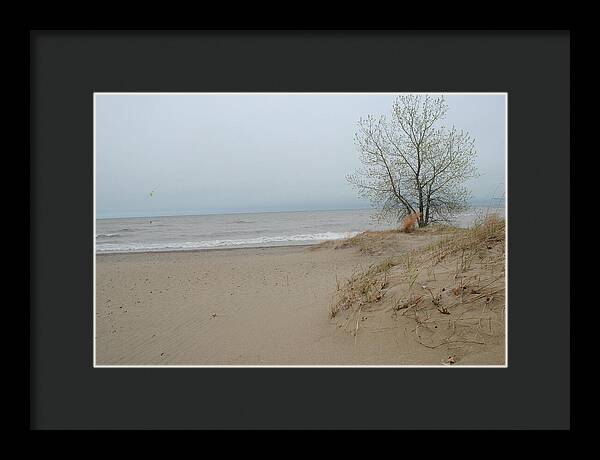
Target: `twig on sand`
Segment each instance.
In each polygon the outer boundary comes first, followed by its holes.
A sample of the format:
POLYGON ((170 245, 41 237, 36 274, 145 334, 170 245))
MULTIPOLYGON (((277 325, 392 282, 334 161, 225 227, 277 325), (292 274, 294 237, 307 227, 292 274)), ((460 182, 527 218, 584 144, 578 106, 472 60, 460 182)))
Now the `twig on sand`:
POLYGON ((360 306, 357 317, 357 321, 355 331, 354 337, 355 336, 354 344, 356 347, 357 340, 358 328, 359 330, 360 315, 362 310, 362 306, 360 306))
MULTIPOLYGON (((502 287, 500 288, 492 291, 488 293, 485 293, 481 294, 469 299, 467 299, 467 303, 472 303, 482 298, 488 297, 498 293, 502 291, 506 288, 502 287)), ((462 304, 462 302, 457 302, 453 304, 452 304, 447 307, 448 309, 451 308, 458 306, 462 304)))
POLYGON ((397 329, 400 327, 398 326, 394 326, 392 327, 383 328, 370 330, 366 331, 369 333, 376 333, 388 331, 397 329))
POLYGON ((433 349, 437 348, 441 346, 456 343, 465 343, 478 344, 485 345, 485 342, 471 341, 453 340, 455 341, 445 341, 437 345, 428 345, 418 340, 417 341, 418 343, 428 348, 433 349))

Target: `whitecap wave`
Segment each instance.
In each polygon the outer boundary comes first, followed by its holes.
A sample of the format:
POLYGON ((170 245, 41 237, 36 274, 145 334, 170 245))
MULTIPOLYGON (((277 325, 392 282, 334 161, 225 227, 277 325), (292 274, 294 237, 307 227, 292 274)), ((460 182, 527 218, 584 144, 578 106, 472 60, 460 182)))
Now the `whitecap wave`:
POLYGON ((227 239, 184 242, 138 243, 128 243, 122 244, 106 243, 98 244, 96 248, 97 252, 149 252, 153 251, 211 249, 220 248, 273 246, 289 244, 315 244, 323 241, 347 238, 354 236, 360 232, 323 232, 325 233, 302 234, 274 236, 267 236, 245 239, 227 239))
POLYGON ((121 235, 118 233, 102 233, 96 235, 96 238, 104 238, 117 237, 121 235))

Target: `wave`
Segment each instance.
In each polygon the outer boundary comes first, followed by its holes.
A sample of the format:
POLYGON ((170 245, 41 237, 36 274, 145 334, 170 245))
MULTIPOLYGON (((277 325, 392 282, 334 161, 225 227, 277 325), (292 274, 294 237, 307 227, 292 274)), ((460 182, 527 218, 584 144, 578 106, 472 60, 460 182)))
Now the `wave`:
POLYGON ((279 236, 268 236, 245 239, 229 239, 183 242, 140 243, 115 244, 111 243, 98 244, 96 248, 97 252, 146 252, 166 250, 189 250, 240 247, 270 246, 283 245, 286 243, 293 244, 314 244, 323 241, 347 238, 354 236, 359 232, 323 232, 325 233, 302 234, 279 236))
POLYGON ((117 237, 122 236, 118 233, 102 233, 96 235, 96 238, 106 238, 117 237))

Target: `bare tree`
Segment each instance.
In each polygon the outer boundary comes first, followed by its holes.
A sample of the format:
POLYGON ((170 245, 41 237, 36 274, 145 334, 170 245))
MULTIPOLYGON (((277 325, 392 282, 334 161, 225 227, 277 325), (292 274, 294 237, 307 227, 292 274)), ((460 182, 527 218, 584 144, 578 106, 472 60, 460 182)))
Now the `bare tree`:
POLYGON ((399 220, 410 213, 419 213, 419 226, 423 227, 433 222, 448 221, 453 215, 467 208, 470 193, 463 185, 466 180, 477 176, 474 160, 476 156, 474 140, 468 133, 453 128, 446 128, 440 124, 447 114, 448 107, 443 96, 434 98, 427 95, 402 95, 395 100, 390 118, 370 116, 360 119, 355 139, 363 166, 357 173, 347 177, 348 181, 356 187, 360 196, 368 199, 380 209, 379 217, 383 219, 393 218, 399 220))

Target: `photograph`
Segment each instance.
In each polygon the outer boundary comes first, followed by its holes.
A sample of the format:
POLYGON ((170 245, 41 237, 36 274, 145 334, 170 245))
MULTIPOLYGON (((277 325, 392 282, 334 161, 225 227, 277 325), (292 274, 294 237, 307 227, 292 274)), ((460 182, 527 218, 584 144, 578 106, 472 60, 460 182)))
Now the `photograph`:
POLYGON ((570 29, 512 30, 381 30, 35 29, 29 32, 29 348, 29 430, 270 430, 405 430, 409 431, 570 430, 572 377, 571 269, 571 184, 572 45, 570 29))
POLYGON ((94 190, 94 249, 93 364, 100 367, 508 367, 507 178, 507 121, 508 93, 487 92, 215 93, 94 92, 93 96, 94 190))

